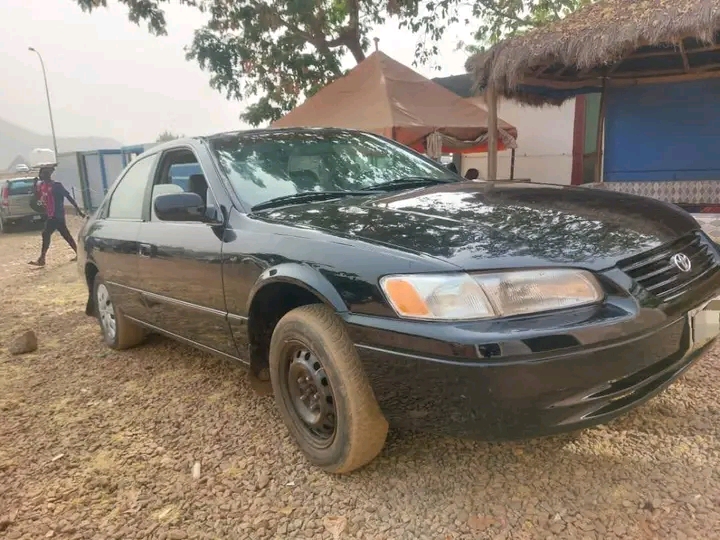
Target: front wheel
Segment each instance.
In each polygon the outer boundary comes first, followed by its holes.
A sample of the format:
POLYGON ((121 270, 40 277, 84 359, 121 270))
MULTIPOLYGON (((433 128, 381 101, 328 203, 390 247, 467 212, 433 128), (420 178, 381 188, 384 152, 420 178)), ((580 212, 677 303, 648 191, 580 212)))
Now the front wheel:
POLYGON ((94 279, 93 288, 95 308, 105 342, 109 347, 119 350, 130 348, 140 344, 145 338, 145 330, 125 317, 120 310, 113 302, 107 286, 99 275, 94 279))
POLYGON ((272 335, 269 355, 270 373, 275 399, 283 420, 294 439, 312 463, 331 473, 347 473, 366 465, 379 454, 385 443, 388 425, 376 401, 353 344, 347 333, 342 320, 330 309, 323 305, 308 305, 290 311, 278 323, 272 335))

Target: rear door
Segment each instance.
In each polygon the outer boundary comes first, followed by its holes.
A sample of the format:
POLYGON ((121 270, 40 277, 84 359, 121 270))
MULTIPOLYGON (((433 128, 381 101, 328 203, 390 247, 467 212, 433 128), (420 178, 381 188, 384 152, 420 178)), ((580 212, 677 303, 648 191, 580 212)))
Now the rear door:
POLYGON ((141 297, 142 281, 138 273, 138 236, 142 222, 145 200, 157 160, 157 155, 153 154, 138 159, 127 168, 100 210, 98 219, 92 223, 86 238, 86 249, 89 259, 94 261, 106 283, 116 305, 128 315, 141 320, 146 320, 147 311, 141 297))
POLYGON ((33 197, 34 185, 35 179, 29 178, 24 179, 8 180, 8 215, 11 217, 21 217, 36 214, 40 217, 40 214, 31 208, 30 203, 33 197))

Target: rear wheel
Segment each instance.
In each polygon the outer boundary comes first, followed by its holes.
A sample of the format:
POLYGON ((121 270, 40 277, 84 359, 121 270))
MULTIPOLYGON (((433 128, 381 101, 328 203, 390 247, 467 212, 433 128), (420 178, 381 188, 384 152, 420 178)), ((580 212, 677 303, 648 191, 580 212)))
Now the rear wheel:
POLYGON ((124 316, 120 310, 113 302, 107 286, 100 276, 96 276, 93 284, 96 313, 106 343, 109 347, 119 350, 130 348, 140 344, 146 338, 144 329, 124 316))
POLYGON ((340 318, 325 305, 308 305, 290 311, 278 323, 273 333, 270 348, 270 373, 275 399, 285 424, 298 445, 313 464, 333 473, 347 473, 366 465, 378 455, 384 445, 389 426, 378 406, 355 349, 340 318))

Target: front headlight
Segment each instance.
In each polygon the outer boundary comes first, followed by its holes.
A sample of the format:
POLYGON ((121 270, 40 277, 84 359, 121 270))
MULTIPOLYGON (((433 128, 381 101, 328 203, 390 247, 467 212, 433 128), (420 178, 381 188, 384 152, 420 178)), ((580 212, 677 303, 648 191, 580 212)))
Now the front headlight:
POLYGON ((542 269, 493 273, 467 274, 425 274, 384 276, 380 281, 381 288, 398 315, 404 318, 431 320, 463 320, 495 318, 534 313, 591 304, 601 301, 604 295, 600 286, 592 274, 586 271, 570 269, 542 269))

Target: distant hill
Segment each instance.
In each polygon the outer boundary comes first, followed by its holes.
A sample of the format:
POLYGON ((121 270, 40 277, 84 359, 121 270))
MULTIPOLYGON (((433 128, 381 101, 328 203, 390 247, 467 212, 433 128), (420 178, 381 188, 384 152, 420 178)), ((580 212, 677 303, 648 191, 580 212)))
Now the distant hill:
MULTIPOLYGON (((52 135, 42 135, 0 119, 0 170, 6 169, 17 156, 29 157, 33 148, 47 148, 52 149, 52 135)), ((123 145, 118 141, 111 138, 99 137, 58 137, 58 149, 59 153, 76 151, 119 148, 123 145)))

